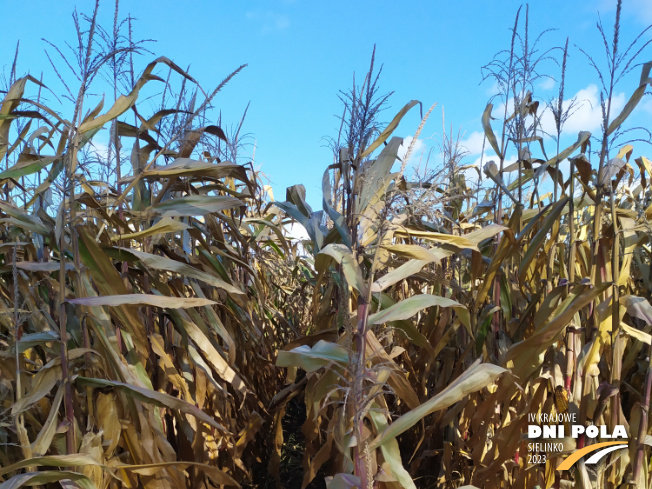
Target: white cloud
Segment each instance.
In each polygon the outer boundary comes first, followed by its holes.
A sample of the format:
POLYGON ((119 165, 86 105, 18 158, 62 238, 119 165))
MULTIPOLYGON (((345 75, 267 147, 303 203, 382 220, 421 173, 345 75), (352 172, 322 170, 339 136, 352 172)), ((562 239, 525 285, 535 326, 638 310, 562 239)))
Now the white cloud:
MULTIPOLYGON (((485 152, 483 155, 477 157, 472 164, 472 166, 480 167, 481 162, 483 167, 485 165, 490 161, 493 160, 498 167, 499 161, 494 152, 490 153, 485 152)), ((504 168, 517 161, 515 154, 513 156, 506 158, 503 164, 504 168)))
MULTIPOLYGON (((496 185, 484 174, 483 166, 492 160, 498 165, 499 164, 498 159, 493 153, 485 153, 483 155, 479 155, 470 165, 461 165, 467 168, 464 171, 465 178, 467 185, 471 184, 475 185, 479 183, 486 184, 490 186, 496 185), (478 173, 478 168, 482 174, 481 179, 478 173)), ((506 159, 503 164, 505 168, 516 162, 516 157, 513 156, 506 159)), ((509 182, 511 178, 511 174, 505 174, 503 178, 505 182, 509 182)))
MULTIPOLYGON (((600 129, 602 120, 602 113, 600 105, 598 88, 594 83, 576 92, 574 96, 576 106, 571 116, 566 122, 563 128, 563 136, 575 136, 581 131, 588 131, 595 132, 600 129)), ((469 156, 476 157, 474 164, 478 164, 483 149, 484 131, 474 131, 461 141, 461 146, 467 151, 469 156)), ((497 119, 491 122, 497 138, 500 138, 500 125, 506 112, 504 103, 493 108, 492 115, 497 119)), ((542 127, 545 132, 552 135, 556 132, 552 113, 549 109, 540 113, 542 127)), ((612 119, 621 112, 626 102, 626 95, 622 92, 615 95, 612 100, 612 119)), ((485 162, 489 159, 497 159, 488 142, 484 142, 485 162)), ((641 105, 644 111, 652 114, 652 97, 644 100, 641 105)), ((513 113, 513 99, 509 99, 507 109, 507 115, 513 113)), ((568 99, 563 102, 564 109, 568 109, 572 99, 568 99)))
MULTIPOLYGON (((468 152, 467 156, 477 156, 474 164, 478 164, 483 150, 484 132, 474 131, 465 139, 460 142, 460 146, 468 152)), ((492 159, 497 159, 497 155, 493 151, 489 142, 487 140, 484 144, 484 161, 487 161, 487 158, 492 159)), ((496 126, 493 130, 497 130, 496 126)), ((497 137, 499 137, 498 133, 497 137)))
POLYGON ((308 234, 304 227, 300 224, 296 222, 289 223, 284 226, 284 231, 286 232, 287 236, 293 239, 300 240, 305 240, 310 239, 308 234))
MULTIPOLYGON (((501 102, 500 104, 494 106, 492 113, 492 117, 496 117, 499 121, 503 119, 505 115, 505 103, 501 102)), ((508 99, 507 106, 507 117, 514 112, 514 98, 512 97, 508 99)))
MULTIPOLYGON (((425 144, 422 139, 417 139, 415 143, 410 156, 410 160, 416 161, 426 148, 425 144)), ((407 136, 403 141, 397 153, 398 157, 402 160, 406 155, 408 149, 413 140, 413 136, 407 136)))
MULTIPOLYGON (((589 131, 594 132, 600 129, 602 120, 602 111, 600 105, 599 89, 594 83, 580 90, 570 99, 564 100, 563 105, 564 110, 568 109, 573 98, 575 98, 575 108, 563 128, 563 135, 575 135, 581 131, 589 131)), ((556 133, 553 114, 549 109, 544 112, 540 112, 542 128, 546 132, 550 134, 556 133)), ((613 95, 611 113, 613 118, 624 108, 627 99, 624 91, 613 95)), ((505 104, 500 104, 494 108, 492 114, 500 123, 505 113, 505 104)), ((514 109, 514 102, 513 98, 508 101, 507 114, 512 114, 514 109)), ((497 124, 493 129, 498 132, 497 124)))
MULTIPOLYGON (((569 118, 565 123, 563 127, 563 134, 576 134, 582 131, 589 131, 594 132, 600 129, 602 121, 602 110, 600 104, 599 91, 597 85, 592 84, 587 87, 580 90, 575 94, 576 103, 576 107, 569 118)), ((611 109, 612 119, 616 115, 621 112, 626 102, 626 95, 622 92, 615 95, 612 99, 612 105, 611 109)), ((542 116, 541 122, 544 130, 551 134, 556 133, 553 114, 548 109, 542 116)), ((563 102, 563 106, 564 110, 568 109, 572 99, 568 99, 563 102)))
MULTIPOLYGON (((474 131, 466 138, 460 142, 460 146, 468 152, 468 155, 472 156, 481 154, 483 147, 484 133, 479 131, 474 131)), ((488 143, 485 143, 485 148, 489 146, 488 143)))
POLYGON ((463 165, 466 167, 463 171, 467 187, 471 185, 476 185, 482 182, 486 178, 484 174, 480 175, 478 172, 479 169, 482 174, 482 169, 480 168, 479 163, 480 159, 478 158, 474 164, 470 165, 463 165))

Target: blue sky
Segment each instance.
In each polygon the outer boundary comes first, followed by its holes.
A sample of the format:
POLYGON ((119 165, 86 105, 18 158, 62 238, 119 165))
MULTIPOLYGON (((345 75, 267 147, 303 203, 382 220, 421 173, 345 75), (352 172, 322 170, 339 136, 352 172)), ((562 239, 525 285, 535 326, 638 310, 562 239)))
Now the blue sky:
MULTIPOLYGON (((408 100, 419 99, 426 109, 434 103, 438 105, 421 135, 423 148, 436 147, 441 137, 442 107, 445 111, 447 126, 461 132, 469 153, 466 163, 477 162, 482 144, 480 117, 494 89, 492 82, 481 83, 481 66, 489 62, 497 51, 508 48, 514 17, 520 3, 508 0, 391 2, 387 1, 325 2, 298 0, 230 2, 222 1, 137 0, 120 2, 120 13, 135 16, 134 37, 156 39, 149 47, 157 56, 165 55, 186 69, 207 89, 211 89, 243 62, 249 66, 226 86, 214 101, 227 123, 237 123, 247 103, 251 104, 243 131, 251 133, 249 154, 256 143, 255 163, 270 179, 277 199, 285 199, 285 187, 299 182, 306 185, 309 201, 318 205, 321 199, 321 174, 333 158, 324 138, 336 136, 341 112, 338 90, 350 88, 354 71, 360 80, 367 68, 374 43, 378 63, 384 64, 380 91, 395 91, 383 116, 387 122, 408 100)), ((534 35, 545 29, 557 29, 545 36, 542 47, 561 46, 570 35, 570 54, 566 94, 594 104, 584 104, 570 124, 566 140, 574 139, 579 128, 598 131, 596 76, 574 43, 603 60, 604 49, 595 27, 599 12, 610 37, 616 2, 595 2, 548 0, 530 4, 530 29, 534 35)), ((6 14, 0 45, 3 56, 0 64, 7 73, 18 38, 21 42, 18 75, 30 70, 35 77, 45 70, 45 83, 55 88, 57 81, 44 56, 45 38, 58 45, 75 41, 71 13, 74 7, 89 12, 91 1, 33 0, 14 4, 6 14)), ((622 39, 628 41, 652 21, 652 3, 648 0, 624 0, 622 39)), ((623 105, 638 83, 638 70, 616 90, 616 100, 623 105)), ((414 133, 420 121, 418 110, 413 110, 395 133, 404 137, 414 133)), ((652 104, 646 99, 634 114, 636 122, 651 127, 652 104)), ((556 83, 543 81, 536 87, 535 96, 546 100, 556 95, 556 83)), ((110 30, 115 3, 104 0, 101 5, 100 21, 110 30)), ((543 71, 558 76, 558 68, 550 64, 543 71)), ((140 58, 137 69, 142 69, 152 56, 140 58)), ((639 61, 652 60, 651 49, 639 61)))

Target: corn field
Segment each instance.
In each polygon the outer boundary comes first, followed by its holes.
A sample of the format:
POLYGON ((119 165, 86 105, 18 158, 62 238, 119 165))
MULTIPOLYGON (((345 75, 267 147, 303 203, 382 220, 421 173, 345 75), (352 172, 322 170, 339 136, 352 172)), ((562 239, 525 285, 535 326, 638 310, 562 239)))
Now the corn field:
POLYGON ((44 101, 48 80, 11 76, 0 111, 0 489, 34 486, 94 489, 222 487, 364 489, 651 488, 652 292, 652 161, 644 155, 650 145, 625 141, 628 118, 650 89, 652 62, 638 62, 631 53, 645 54, 647 29, 626 46, 619 37, 619 1, 612 40, 605 37, 608 71, 600 72, 603 118, 600 133, 580 132, 570 147, 560 147, 560 136, 571 109, 563 104, 568 44, 544 56, 559 56, 560 96, 547 107, 554 115, 556 134, 544 136, 541 126, 542 103, 534 96, 536 54, 525 7, 517 13, 510 47, 483 68, 484 77, 497 81, 505 111, 497 117, 493 103, 481 110, 486 147, 497 156, 477 169, 464 164, 459 141, 444 133, 442 164, 428 177, 415 178, 410 165, 414 143, 433 110, 411 100, 385 125, 377 121, 388 97, 379 95, 374 57, 363 84, 345 92, 343 125, 331 164, 324 166, 322 208, 314 211, 302 184, 288 188, 285 201, 273 199, 259 172, 239 152, 241 122, 230 132, 211 113, 215 98, 226 84, 236 84, 240 66, 209 92, 169 58, 157 57, 137 76, 132 66, 150 55, 129 36, 126 42, 117 19, 111 33, 100 29, 95 12, 79 21, 87 23, 73 67, 79 86, 69 85, 69 113, 44 101), (556 468, 576 450, 608 439, 581 436, 547 440, 527 439, 533 417, 568 413, 582 426, 624 427, 627 446, 592 465, 580 460, 567 471, 556 468), (612 111, 612 94, 622 75, 634 70, 641 74, 621 112, 612 111), (422 120, 404 157, 397 128, 406 115, 420 111, 422 120), (90 106, 90 86, 103 69, 114 81, 112 97, 90 106), (102 129, 111 135, 106 152, 94 152, 94 138, 102 129), (529 443, 554 441, 561 450, 530 450, 529 443), (306 240, 288 237, 290 223, 305 230, 306 240), (468 177, 477 170, 483 181, 474 185, 468 177))

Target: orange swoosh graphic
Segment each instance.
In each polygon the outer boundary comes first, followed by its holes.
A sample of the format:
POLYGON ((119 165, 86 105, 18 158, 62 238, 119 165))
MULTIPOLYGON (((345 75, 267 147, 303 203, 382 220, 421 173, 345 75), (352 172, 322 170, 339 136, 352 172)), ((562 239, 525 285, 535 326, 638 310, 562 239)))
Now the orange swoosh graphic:
POLYGON ((581 458, 589 453, 593 452, 605 447, 621 444, 626 444, 628 440, 624 440, 620 441, 608 442, 603 442, 587 446, 575 452, 566 458, 557 468, 558 471, 568 470, 581 458))

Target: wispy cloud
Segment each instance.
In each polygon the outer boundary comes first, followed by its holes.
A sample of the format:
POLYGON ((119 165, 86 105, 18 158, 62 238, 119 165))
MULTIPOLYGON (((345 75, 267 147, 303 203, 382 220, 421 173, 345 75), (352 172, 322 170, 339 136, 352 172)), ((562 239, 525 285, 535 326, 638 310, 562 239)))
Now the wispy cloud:
POLYGON ((546 91, 550 90, 555 87, 556 83, 553 77, 546 77, 542 79, 542 80, 538 85, 540 89, 546 91))
POLYGON ((289 28, 291 24, 289 17, 285 14, 281 14, 271 11, 264 11, 256 10, 246 12, 246 17, 249 21, 258 23, 260 25, 261 33, 266 34, 277 31, 282 31, 289 28))
MULTIPOLYGON (((652 23, 652 2, 649 0, 628 0, 623 7, 623 13, 625 17, 637 19, 636 20, 640 23, 646 26, 652 23)), ((601 13, 613 12, 616 8, 616 2, 612 0, 601 0, 596 7, 601 13)))
POLYGON ((641 101, 640 105, 641 109, 649 114, 652 114, 652 97, 648 96, 647 96, 641 101))
POLYGON ((483 84, 485 88, 485 93, 490 96, 494 96, 498 94, 500 92, 500 88, 498 83, 497 80, 493 79, 487 79, 489 80, 484 80, 483 84))

